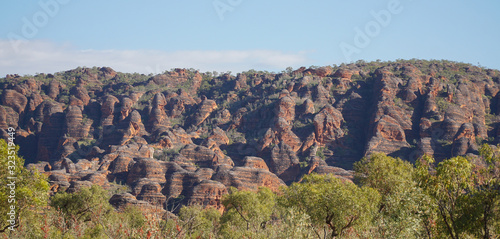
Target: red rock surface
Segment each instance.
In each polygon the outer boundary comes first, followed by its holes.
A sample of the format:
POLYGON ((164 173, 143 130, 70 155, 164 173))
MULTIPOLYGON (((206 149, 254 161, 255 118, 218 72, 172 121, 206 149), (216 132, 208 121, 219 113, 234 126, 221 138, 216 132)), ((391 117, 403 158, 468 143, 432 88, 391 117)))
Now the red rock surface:
POLYGON ((221 198, 231 186, 246 190, 256 190, 263 185, 277 191, 280 186, 298 181, 307 173, 333 174, 345 180, 352 180, 352 163, 371 153, 381 152, 413 161, 424 153, 432 155, 439 160, 458 155, 477 155, 480 141, 495 145, 500 139, 500 72, 459 63, 416 61, 380 62, 347 64, 337 67, 302 68, 277 74, 253 71, 240 73, 236 76, 203 74, 194 70, 178 69, 155 76, 119 73, 108 67, 96 68, 80 68, 51 75, 39 75, 34 78, 10 75, 0 80, 0 137, 7 138, 7 127, 16 127, 16 140, 27 163, 48 176, 52 192, 63 191, 72 192, 95 183, 109 189, 116 186, 113 182, 124 184, 131 188, 130 194, 115 195, 111 200, 116 206, 135 205, 144 210, 164 210, 174 201, 186 205, 193 204, 213 207, 222 211, 221 198))
POLYGON ((257 191, 259 187, 263 186, 267 187, 276 192, 280 189, 278 188, 286 184, 274 174, 264 169, 260 169, 245 167, 236 167, 229 170, 221 170, 214 175, 213 179, 220 182, 228 187, 232 186, 237 188, 241 190, 248 190, 257 191))
POLYGON ((258 157, 254 157, 248 156, 244 158, 244 165, 242 166, 246 167, 258 169, 263 169, 269 171, 269 169, 267 165, 263 159, 258 157))
POLYGON ((336 109, 328 105, 319 112, 314 118, 314 126, 316 138, 316 141, 323 144, 331 142, 343 136, 344 133, 341 127, 343 120, 342 114, 336 109))
POLYGON ((290 123, 294 120, 295 116, 295 101, 291 98, 287 96, 281 98, 278 102, 276 107, 275 110, 276 117, 285 119, 288 123, 290 123))
POLYGON ((217 109, 217 105, 215 101, 207 99, 206 99, 202 101, 196 114, 195 113, 193 124, 196 126, 200 125, 200 124, 206 120, 215 109, 217 109))
POLYGON ((127 183, 131 184, 132 183, 142 178, 146 178, 153 181, 160 183, 166 183, 165 174, 166 170, 166 166, 159 161, 154 159, 146 158, 142 158, 137 160, 135 164, 130 168, 127 179, 127 183))
POLYGON ((27 98, 22 94, 14 90, 5 90, 2 95, 1 98, 2 105, 10 107, 16 112, 19 114, 23 113, 28 102, 27 98))
POLYGON ((211 180, 203 180, 198 184, 191 189, 187 194, 188 198, 187 205, 200 205, 206 207, 212 207, 220 211, 224 211, 224 207, 222 204, 222 197, 228 193, 226 186, 219 182, 211 180))

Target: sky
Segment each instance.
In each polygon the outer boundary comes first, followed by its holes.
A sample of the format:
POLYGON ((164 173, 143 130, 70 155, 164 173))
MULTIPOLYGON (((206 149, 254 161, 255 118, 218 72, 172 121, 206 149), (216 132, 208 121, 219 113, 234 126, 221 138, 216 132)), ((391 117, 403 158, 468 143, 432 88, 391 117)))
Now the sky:
POLYGON ((312 1, 300 0, 192 0, 188 1, 170 0, 102 0, 26 0, 22 1, 4 1, 0 18, 0 77, 10 74, 54 73, 79 67, 108 66, 118 71, 156 74, 174 68, 194 68, 203 72, 212 71, 235 73, 252 69, 279 72, 287 67, 320 66, 354 62, 358 60, 435 59, 443 59, 469 63, 500 70, 500 1, 494 0, 473 1, 429 0, 316 0, 312 1))

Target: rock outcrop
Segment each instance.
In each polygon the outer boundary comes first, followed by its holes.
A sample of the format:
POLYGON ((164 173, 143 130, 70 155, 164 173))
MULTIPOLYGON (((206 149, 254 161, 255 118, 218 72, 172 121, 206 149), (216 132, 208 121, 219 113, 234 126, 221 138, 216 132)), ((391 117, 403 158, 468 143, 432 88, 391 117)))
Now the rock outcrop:
POLYGON ((20 114, 24 112, 27 104, 28 104, 28 99, 22 94, 14 90, 5 90, 2 95, 1 98, 2 105, 12 108, 16 113, 20 114))
POLYGON ((342 114, 336 109, 328 105, 315 115, 314 120, 314 129, 316 137, 316 141, 322 144, 325 144, 334 141, 339 138, 343 136, 344 133, 341 127, 343 120, 342 114))
POLYGON ((219 181, 226 186, 229 187, 231 186, 241 190, 248 190, 257 191, 259 187, 264 186, 269 188, 274 191, 278 191, 280 186, 285 185, 283 181, 274 174, 264 169, 260 169, 245 167, 234 167, 234 168, 227 170, 222 169, 213 176, 213 180, 219 181))
POLYGON ((177 205, 199 205, 224 210, 221 201, 230 187, 254 191, 263 185, 277 192, 280 186, 300 181, 304 175, 311 173, 332 174, 344 180, 352 180, 352 163, 376 151, 414 161, 424 154, 433 155, 437 161, 454 156, 465 155, 472 157, 477 154, 482 143, 497 144, 500 140, 500 72, 447 61, 412 61, 358 63, 332 67, 302 68, 277 74, 253 71, 239 73, 236 77, 229 74, 214 75, 186 69, 177 69, 154 76, 119 73, 108 67, 83 68, 47 75, 41 74, 34 77, 13 75, 0 79, 0 137, 6 139, 9 126, 16 129, 16 143, 30 168, 48 175, 52 193, 62 191, 73 192, 93 184, 112 190, 123 183, 131 190, 112 196, 111 203, 119 208, 132 204, 146 211, 171 210, 177 205))
POLYGON ((204 99, 200 104, 198 109, 194 116, 193 123, 196 127, 197 126, 204 122, 210 115, 216 108, 217 110, 217 105, 215 101, 207 99, 204 99))

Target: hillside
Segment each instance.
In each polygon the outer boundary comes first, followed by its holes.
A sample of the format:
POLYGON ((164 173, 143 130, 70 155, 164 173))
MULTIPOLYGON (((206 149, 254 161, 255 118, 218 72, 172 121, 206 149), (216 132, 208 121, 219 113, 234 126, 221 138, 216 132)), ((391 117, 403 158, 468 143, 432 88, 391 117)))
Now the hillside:
POLYGON ((498 144, 500 104, 500 71, 466 64, 446 61, 403 60, 395 62, 358 62, 347 65, 290 69, 277 74, 252 70, 237 74, 202 73, 192 69, 176 69, 157 75, 119 73, 108 67, 80 68, 64 72, 31 76, 8 75, 0 80, 0 137, 8 138, 7 127, 16 127, 16 142, 27 163, 48 175, 52 191, 74 191, 83 186, 97 184, 118 193, 111 200, 117 206, 136 204, 146 208, 161 204, 167 210, 172 201, 190 205, 197 204, 222 209, 221 200, 231 186, 241 189, 257 190, 260 185, 276 190, 279 186, 302 180, 303 176, 314 172, 322 174, 332 173, 341 178, 350 178, 353 163, 374 152, 381 152, 413 162, 422 155, 429 154, 439 160, 459 155, 478 155, 478 144, 498 144), (129 193, 119 189, 121 185, 130 186, 129 193))

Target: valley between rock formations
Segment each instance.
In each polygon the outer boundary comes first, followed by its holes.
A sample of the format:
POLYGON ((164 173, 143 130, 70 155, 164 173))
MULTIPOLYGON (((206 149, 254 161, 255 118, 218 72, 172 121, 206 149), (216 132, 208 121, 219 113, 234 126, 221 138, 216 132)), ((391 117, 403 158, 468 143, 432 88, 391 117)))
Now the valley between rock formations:
POLYGON ((156 76, 116 72, 108 67, 80 68, 64 72, 31 76, 8 75, 0 80, 0 137, 8 138, 7 127, 16 127, 16 143, 29 168, 37 169, 49 177, 52 193, 63 191, 73 192, 82 187, 97 184, 115 193, 110 202, 117 207, 136 205, 145 210, 162 208, 169 211, 174 204, 211 206, 223 211, 221 200, 230 187, 252 191, 263 185, 275 191, 280 187, 300 180, 309 173, 333 174, 346 180, 352 179, 352 164, 375 151, 413 161, 425 154, 433 155, 437 160, 459 155, 476 155, 481 143, 497 144, 499 139, 500 105, 500 71, 467 64, 445 61, 401 60, 394 62, 359 62, 334 66, 288 69, 278 74, 252 70, 235 75, 213 72, 202 73, 192 69, 175 69, 156 76))

